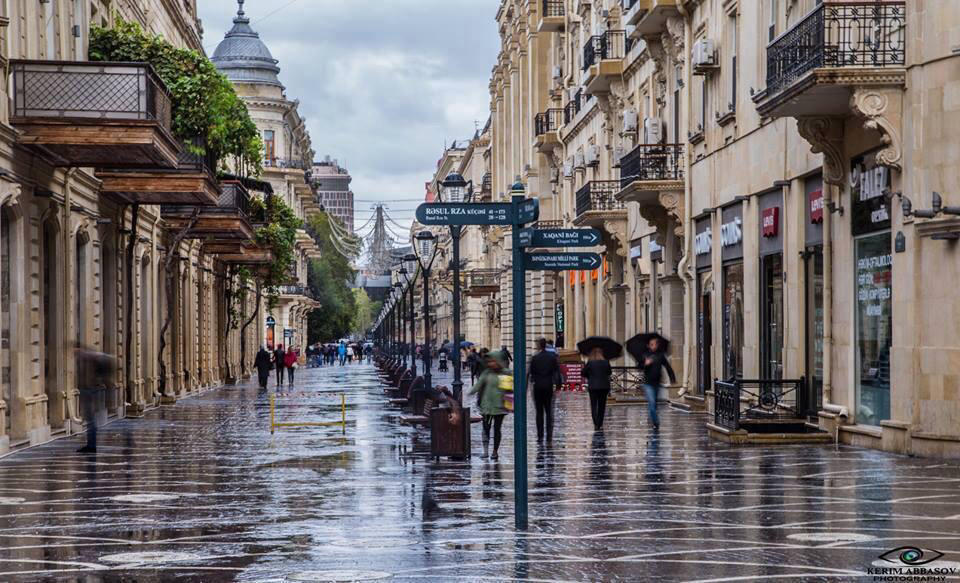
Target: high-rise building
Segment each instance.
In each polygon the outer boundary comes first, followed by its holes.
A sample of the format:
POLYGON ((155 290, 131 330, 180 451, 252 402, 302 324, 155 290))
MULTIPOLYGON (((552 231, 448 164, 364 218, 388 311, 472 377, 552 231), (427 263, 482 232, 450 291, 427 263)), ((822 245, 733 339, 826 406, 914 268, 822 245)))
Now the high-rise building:
POLYGON ((311 181, 320 203, 330 215, 338 218, 351 234, 354 232, 354 194, 350 189, 350 183, 352 179, 346 168, 340 166, 337 160, 325 155, 324 161, 314 162, 311 181))

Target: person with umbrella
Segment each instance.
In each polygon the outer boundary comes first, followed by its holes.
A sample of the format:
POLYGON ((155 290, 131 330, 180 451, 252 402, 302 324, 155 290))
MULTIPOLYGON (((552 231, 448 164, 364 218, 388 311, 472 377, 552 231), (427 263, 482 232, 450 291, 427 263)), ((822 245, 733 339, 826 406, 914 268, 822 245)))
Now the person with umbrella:
POLYGON ((588 356, 588 362, 584 365, 582 374, 587 379, 588 389, 591 405, 591 413, 595 429, 601 431, 605 415, 606 401, 611 389, 612 368, 608 360, 617 358, 622 354, 623 348, 618 342, 606 337, 593 336, 581 341, 577 346, 580 353, 588 356))
POLYGON ((667 357, 670 341, 655 332, 638 335, 628 341, 627 348, 643 370, 645 381, 643 385, 648 404, 650 422, 655 429, 659 428, 659 419, 657 413, 657 396, 662 376, 662 369, 666 369, 671 382, 676 384, 676 377, 667 357))

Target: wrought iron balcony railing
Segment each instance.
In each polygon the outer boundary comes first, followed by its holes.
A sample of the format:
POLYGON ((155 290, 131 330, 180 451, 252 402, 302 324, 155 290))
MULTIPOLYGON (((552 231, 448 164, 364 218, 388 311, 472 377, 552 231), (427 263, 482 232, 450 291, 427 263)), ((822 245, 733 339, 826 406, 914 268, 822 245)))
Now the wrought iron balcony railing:
POLYGON ((549 132, 558 131, 560 128, 564 119, 564 110, 559 108, 551 108, 542 113, 536 114, 534 121, 535 131, 535 136, 541 136, 549 132))
POLYGON ((470 288, 491 287, 495 287, 499 285, 499 270, 495 269, 475 269, 467 272, 467 286, 470 288))
POLYGON ((715 401, 714 424, 733 430, 740 429, 741 420, 745 418, 768 421, 794 419, 815 413, 819 406, 817 400, 808 392, 806 379, 802 376, 799 380, 771 379, 714 381, 715 401))
POLYGON ((626 55, 626 33, 622 30, 615 31, 607 31, 603 34, 592 36, 588 41, 584 47, 583 56, 583 70, 585 71, 602 60, 621 59, 626 55))
POLYGON ((486 172, 482 177, 481 188, 481 193, 490 193, 492 190, 492 175, 490 172, 486 172))
POLYGON ((296 159, 274 158, 264 159, 263 165, 264 167, 296 169, 303 170, 307 170, 312 167, 308 165, 302 160, 296 159))
POLYGON ((684 150, 683 144, 640 144, 630 152, 621 158, 620 164, 621 178, 621 188, 625 188, 635 181, 666 181, 683 179, 683 166, 682 162, 684 150))
MULTIPOLYGON (((221 184, 222 192, 218 201, 217 209, 234 210, 238 211, 245 217, 250 217, 250 199, 248 191, 239 182, 226 182, 221 184)), ((205 212, 213 209, 204 209, 205 212)))
POLYGON ((125 120, 147 120, 159 122, 169 130, 171 121, 171 100, 167 90, 150 65, 137 63, 31 61, 15 61, 10 64, 13 81, 13 118, 35 118, 125 120))
POLYGON ((611 211, 624 209, 624 203, 614 197, 620 188, 620 182, 615 180, 605 180, 603 181, 590 181, 578 190, 575 197, 576 213, 578 217, 589 211, 611 211))
POLYGON ((543 8, 542 17, 562 17, 565 15, 564 0, 543 0, 543 8))
POLYGON ((774 95, 784 90, 813 69, 827 67, 905 67, 906 35, 906 2, 833 2, 820 5, 791 29, 770 43, 767 48, 767 95, 774 95))
POLYGON ((570 124, 580 112, 582 105, 582 90, 578 90, 572 99, 567 104, 564 108, 564 124, 570 124))

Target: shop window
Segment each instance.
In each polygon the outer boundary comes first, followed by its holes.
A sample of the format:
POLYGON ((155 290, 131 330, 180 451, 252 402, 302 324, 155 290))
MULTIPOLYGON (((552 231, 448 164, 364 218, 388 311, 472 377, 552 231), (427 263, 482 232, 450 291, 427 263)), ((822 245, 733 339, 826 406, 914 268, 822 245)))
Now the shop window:
POLYGON ((723 378, 728 380, 743 376, 744 311, 743 262, 724 265, 723 272, 724 279, 723 302, 723 353, 724 357, 723 378))
POLYGON ((890 352, 892 344, 892 262, 890 232, 868 236, 856 240, 857 336, 857 377, 856 422, 860 424, 877 425, 890 418, 890 352))
POLYGON ((778 253, 761 257, 762 288, 761 293, 762 310, 761 319, 761 349, 760 353, 761 361, 760 371, 763 379, 781 379, 783 375, 783 339, 784 335, 783 284, 783 275, 782 254, 778 253))
POLYGON ((822 246, 816 246, 806 253, 806 259, 807 353, 807 366, 808 392, 810 396, 804 406, 807 415, 815 415, 819 409, 822 399, 824 360, 824 287, 823 255, 822 246))
POLYGON ((712 350, 712 304, 713 282, 712 271, 708 268, 698 272, 697 279, 697 345, 698 373, 697 394, 702 395, 711 386, 712 378, 711 358, 712 350))

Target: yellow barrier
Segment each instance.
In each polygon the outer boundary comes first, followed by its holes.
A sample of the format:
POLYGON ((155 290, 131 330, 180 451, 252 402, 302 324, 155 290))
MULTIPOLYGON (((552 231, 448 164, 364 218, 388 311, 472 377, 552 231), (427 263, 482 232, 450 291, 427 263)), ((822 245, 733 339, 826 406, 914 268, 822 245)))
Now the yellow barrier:
POLYGON ((345 403, 345 395, 341 393, 341 421, 331 422, 313 422, 291 423, 279 423, 275 422, 275 395, 270 394, 270 430, 272 435, 277 427, 309 427, 314 426, 318 427, 331 426, 342 426, 342 434, 345 434, 347 425, 345 403))

